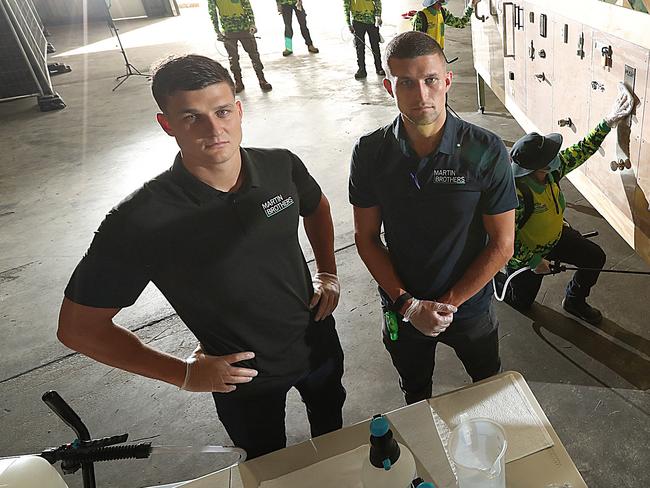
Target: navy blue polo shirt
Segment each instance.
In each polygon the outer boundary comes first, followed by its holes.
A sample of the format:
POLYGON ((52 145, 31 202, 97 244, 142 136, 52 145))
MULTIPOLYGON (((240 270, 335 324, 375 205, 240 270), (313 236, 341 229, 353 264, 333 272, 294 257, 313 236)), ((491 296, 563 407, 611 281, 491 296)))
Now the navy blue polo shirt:
POLYGON ((333 318, 315 324, 308 305, 313 292, 310 274, 298 240, 299 217, 310 215, 320 203, 321 190, 298 157, 287 150, 241 148, 245 178, 238 192, 221 192, 202 182, 186 170, 179 154, 171 168, 154 178, 111 210, 96 232, 90 248, 77 267, 65 291, 66 297, 79 304, 103 308, 120 308, 132 305, 150 281, 154 283, 210 355, 223 355, 245 351, 254 351, 257 357, 240 365, 258 369, 259 375, 252 382, 238 386, 236 393, 260 387, 274 379, 285 379, 305 372, 314 361, 313 346, 321 338, 313 336, 334 328, 333 318))
MULTIPOLYGON (((393 265, 408 291, 417 298, 433 300, 443 295, 458 281, 486 245, 488 237, 481 216, 500 214, 516 208, 518 203, 508 153, 501 139, 491 132, 455 117, 448 112, 441 141, 436 151, 422 159, 410 148, 400 115, 391 124, 361 137, 353 150, 349 183, 349 198, 352 205, 365 208, 380 206, 386 242, 393 265)), ((458 319, 474 317, 488 310, 493 287, 489 282, 485 287, 463 304, 455 315, 458 319)))

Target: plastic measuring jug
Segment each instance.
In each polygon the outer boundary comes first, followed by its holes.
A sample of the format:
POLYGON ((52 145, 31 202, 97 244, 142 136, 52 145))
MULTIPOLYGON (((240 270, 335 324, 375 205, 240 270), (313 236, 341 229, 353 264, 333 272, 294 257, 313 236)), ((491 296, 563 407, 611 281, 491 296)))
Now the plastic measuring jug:
POLYGON ((456 468, 456 472, 460 488, 505 488, 505 454, 507 447, 507 442, 504 430, 499 424, 489 419, 479 418, 461 422, 452 432, 449 441, 449 452, 456 468))

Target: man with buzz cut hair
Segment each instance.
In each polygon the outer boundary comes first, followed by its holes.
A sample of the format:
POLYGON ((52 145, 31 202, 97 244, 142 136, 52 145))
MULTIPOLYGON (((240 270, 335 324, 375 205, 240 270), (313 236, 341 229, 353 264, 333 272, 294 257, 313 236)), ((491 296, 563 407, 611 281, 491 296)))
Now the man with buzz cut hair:
POLYGON ((386 47, 384 64, 387 75, 383 86, 393 98, 400 113, 392 123, 360 138, 352 153, 348 195, 354 208, 355 240, 359 254, 378 284, 384 314, 383 341, 399 374, 401 387, 409 404, 431 397, 436 345, 441 342, 453 348, 472 379, 477 381, 498 373, 501 367, 498 344, 498 322, 492 306, 492 277, 507 263, 513 252, 514 216, 517 200, 508 154, 500 138, 486 130, 453 116, 446 108, 445 98, 452 82, 441 47, 428 35, 418 32, 406 32, 395 37, 386 47), (385 232, 385 246, 380 237, 382 224, 385 232))
POLYGON ((327 199, 300 159, 286 149, 241 148, 243 108, 234 93, 234 82, 225 68, 208 57, 194 55, 169 58, 153 71, 152 92, 161 110, 156 119, 167 134, 175 138, 180 150, 171 168, 146 183, 109 212, 67 285, 59 319, 58 337, 65 345, 105 364, 180 387, 191 392, 212 392, 219 417, 235 445, 246 450, 250 459, 286 446, 285 409, 287 391, 295 386, 305 403, 313 437, 341 428, 345 391, 342 385, 343 355, 332 315, 340 297, 334 253, 333 226, 327 199), (132 305, 150 281, 159 289, 200 344, 185 361, 144 344, 136 335, 112 321, 121 308, 132 305), (317 273, 311 277, 296 234, 301 215, 315 257, 317 273))

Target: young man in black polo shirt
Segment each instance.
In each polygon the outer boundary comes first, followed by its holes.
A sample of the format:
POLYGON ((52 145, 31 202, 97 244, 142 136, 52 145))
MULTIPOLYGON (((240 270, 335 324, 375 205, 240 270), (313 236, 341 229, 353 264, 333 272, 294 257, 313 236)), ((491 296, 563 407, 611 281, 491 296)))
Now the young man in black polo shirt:
POLYGON ((501 140, 492 133, 452 116, 446 109, 445 98, 452 81, 452 72, 447 72, 444 55, 439 45, 423 32, 408 32, 399 35, 388 44, 385 54, 385 88, 395 100, 400 113, 393 123, 360 138, 353 151, 349 187, 350 201, 354 207, 355 239, 360 256, 379 285, 384 306, 398 314, 399 325, 395 341, 384 327, 384 343, 400 376, 400 383, 408 404, 431 397, 436 344, 440 341, 452 347, 475 382, 500 371, 497 320, 491 305, 491 279, 513 254, 514 216, 517 200, 508 154, 501 140), (380 234, 382 223, 385 231, 386 246, 381 242, 380 234))
POLYGON ((328 201, 299 158, 287 150, 242 148, 242 103, 235 100, 233 82, 225 68, 207 57, 192 55, 168 59, 154 71, 152 90, 161 111, 157 117, 164 131, 175 138, 181 150, 172 167, 149 182, 111 210, 99 228, 88 251, 76 269, 66 289, 60 314, 58 336, 65 345, 106 364, 197 392, 213 392, 218 414, 233 442, 254 457, 285 447, 285 395, 292 386, 298 389, 307 408, 312 437, 340 428, 345 391, 341 384, 343 356, 331 313, 338 303, 339 291, 333 247, 333 228, 328 201), (150 280, 157 286, 201 344, 186 361, 143 345, 137 336, 111 321, 119 309, 132 305, 150 280), (318 273, 311 279, 296 233, 300 215, 314 252, 318 273))

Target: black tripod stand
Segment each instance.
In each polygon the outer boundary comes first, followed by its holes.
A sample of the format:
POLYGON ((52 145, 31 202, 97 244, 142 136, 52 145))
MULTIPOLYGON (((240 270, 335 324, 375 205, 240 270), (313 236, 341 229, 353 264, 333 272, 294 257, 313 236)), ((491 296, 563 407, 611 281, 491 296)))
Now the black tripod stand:
POLYGON ((124 59, 126 70, 126 74, 116 77, 117 85, 111 90, 114 91, 126 81, 131 76, 141 76, 150 79, 150 75, 139 71, 136 67, 131 64, 128 59, 120 38, 117 26, 115 24, 110 11, 111 5, 111 0, 105 0, 108 26, 112 33, 114 33, 118 41, 119 47, 124 59))

